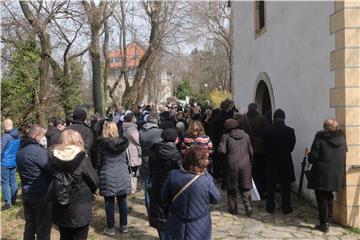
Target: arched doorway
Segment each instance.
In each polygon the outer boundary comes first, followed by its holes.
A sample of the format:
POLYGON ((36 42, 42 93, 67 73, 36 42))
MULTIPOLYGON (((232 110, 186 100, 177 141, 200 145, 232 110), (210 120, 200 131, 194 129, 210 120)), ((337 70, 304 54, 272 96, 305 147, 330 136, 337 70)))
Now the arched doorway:
MULTIPOLYGON (((263 72, 264 73, 260 73, 258 77, 255 85, 255 89, 253 97, 255 103, 257 104, 259 113, 263 114, 264 115, 266 114, 273 113, 275 109, 275 103, 274 98, 273 91, 270 80, 267 74, 263 72)), ((270 114, 270 119, 271 117, 272 114, 270 114)))
POLYGON ((268 88, 263 80, 261 80, 257 86, 257 89, 255 99, 255 103, 257 104, 259 112, 264 115, 267 111, 272 110, 270 96, 268 88))

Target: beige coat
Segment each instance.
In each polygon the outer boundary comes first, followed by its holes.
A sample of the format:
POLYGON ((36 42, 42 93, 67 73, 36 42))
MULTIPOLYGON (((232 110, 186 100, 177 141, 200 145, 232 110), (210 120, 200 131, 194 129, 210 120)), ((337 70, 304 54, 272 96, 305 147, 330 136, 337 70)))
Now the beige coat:
POLYGON ((142 162, 141 155, 141 148, 139 138, 139 132, 135 123, 130 122, 126 122, 124 123, 123 124, 124 136, 128 138, 129 142, 129 146, 127 150, 129 162, 129 166, 133 167, 138 166, 140 166, 142 162))

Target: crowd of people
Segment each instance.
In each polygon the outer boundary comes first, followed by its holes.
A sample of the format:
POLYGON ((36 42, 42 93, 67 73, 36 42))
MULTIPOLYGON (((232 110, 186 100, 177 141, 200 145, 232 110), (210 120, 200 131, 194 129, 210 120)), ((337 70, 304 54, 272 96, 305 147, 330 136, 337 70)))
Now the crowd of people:
MULTIPOLYGON (((97 115, 89 117, 82 107, 75 108, 70 119, 50 118, 47 130, 38 124, 31 125, 22 138, 10 119, 3 121, 4 133, 1 138, 1 169, 4 204, 2 210, 10 209, 16 202, 17 191, 16 168, 21 178, 22 198, 25 220, 24 239, 50 239, 51 223, 57 225, 60 232, 60 239, 87 239, 94 195, 98 194, 104 198, 104 209, 106 216, 105 234, 115 235, 115 198, 118 206, 120 221, 120 233, 128 232, 128 216, 127 196, 138 191, 139 186, 138 179, 143 179, 145 196, 144 206, 147 211, 150 226, 156 228, 160 239, 211 239, 210 204, 219 203, 221 195, 215 183, 221 181, 221 188, 227 192, 228 211, 232 214, 238 214, 237 195, 239 191, 247 216, 252 216, 251 191, 255 185, 262 199, 266 199, 266 211, 273 214, 275 210, 275 194, 277 185, 281 186, 282 204, 282 214, 290 214, 293 210, 290 197, 290 184, 295 181, 294 167, 291 155, 296 143, 295 130, 285 124, 285 112, 279 109, 264 116, 258 112, 256 104, 252 103, 246 108, 236 109, 234 102, 226 98, 221 104, 219 109, 193 104, 184 108, 173 104, 161 109, 156 109, 149 105, 142 107, 135 105, 125 112, 109 108, 104 118, 97 115)), ((339 191, 342 184, 346 150, 346 140, 334 119, 327 119, 324 123, 324 129, 316 134, 309 156, 312 167, 308 187, 315 190, 319 211, 320 224, 315 227, 324 232, 328 231, 332 213, 333 191, 339 191)))

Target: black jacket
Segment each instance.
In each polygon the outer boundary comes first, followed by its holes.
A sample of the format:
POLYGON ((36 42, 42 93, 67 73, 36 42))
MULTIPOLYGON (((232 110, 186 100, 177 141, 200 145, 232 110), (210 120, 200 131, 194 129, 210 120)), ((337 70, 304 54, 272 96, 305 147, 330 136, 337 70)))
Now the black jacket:
MULTIPOLYGON (((150 195, 151 197, 150 212, 155 209, 158 208, 165 210, 167 207, 167 205, 163 204, 161 200, 161 192, 164 184, 171 170, 179 168, 179 164, 182 158, 181 154, 177 148, 175 143, 171 142, 164 142, 164 141, 154 145, 149 160, 149 164, 151 176, 151 188, 150 195)), ((149 217, 152 224, 161 218, 161 216, 153 216, 151 213, 149 217)), ((152 225, 154 227, 160 229, 160 226, 152 225)), ((166 220, 165 218, 161 220, 166 220)))
POLYGON ((71 129, 76 131, 79 132, 82 137, 85 144, 85 149, 88 156, 93 165, 93 167, 96 167, 96 162, 95 164, 96 159, 93 158, 93 154, 94 150, 93 148, 94 142, 94 135, 93 130, 86 125, 85 124, 84 122, 73 122, 73 124, 72 124, 65 129, 71 129))
POLYGON ((99 173, 100 184, 99 185, 99 192, 101 196, 117 196, 129 193, 131 190, 130 179, 127 162, 126 155, 126 148, 128 147, 129 143, 128 139, 124 137, 118 137, 116 138, 104 138, 100 139, 97 143, 98 147, 99 173))
POLYGON ((21 179, 22 191, 23 196, 38 197, 42 197, 46 196, 51 179, 52 173, 51 167, 49 163, 48 153, 36 140, 27 137, 21 141, 21 145, 19 150, 16 156, 16 162, 18 171, 21 179))
POLYGON ((140 136, 139 136, 142 153, 142 172, 146 174, 150 173, 149 172, 149 162, 150 150, 156 142, 157 143, 158 143, 162 141, 161 135, 163 131, 163 130, 159 128, 156 124, 150 123, 146 123, 140 131, 140 136))
POLYGON ((171 120, 166 120, 162 121, 159 125, 159 128, 164 130, 168 128, 173 128, 175 129, 176 127, 173 121, 171 120))
POLYGON ((45 135, 47 139, 47 146, 48 148, 52 146, 53 145, 57 144, 58 140, 60 136, 61 132, 58 128, 54 127, 49 127, 45 135))
POLYGON ((221 137, 224 132, 224 124, 226 120, 232 118, 233 114, 232 112, 222 111, 221 112, 221 113, 215 117, 210 127, 211 127, 212 136, 213 138, 213 142, 215 150, 217 150, 217 148, 219 145, 221 138, 221 137))
MULTIPOLYGON (((70 172, 73 178, 72 187, 73 190, 72 194, 71 203, 65 206, 60 205, 53 201, 52 214, 52 219, 53 223, 58 225, 58 226, 74 228, 82 227, 90 223, 91 218, 93 195, 98 187, 98 177, 89 159, 84 151, 78 152, 80 153, 71 154, 67 160, 62 160, 55 155, 56 148, 50 152, 50 160, 54 168, 54 171, 63 171, 70 172)), ((51 200, 52 193, 50 188, 49 193, 49 197, 51 200)))
POLYGON ((271 181, 273 183, 290 183, 295 181, 294 165, 293 164, 291 153, 294 149, 296 140, 294 129, 287 126, 283 123, 276 123, 276 124, 266 127, 263 132, 263 147, 265 152, 266 158, 266 163, 265 167, 266 171, 267 181, 271 181))
POLYGON ((344 181, 345 166, 347 147, 345 138, 341 131, 330 132, 320 131, 316 135, 309 154, 308 157, 309 162, 313 164, 310 173, 310 179, 308 183, 308 188, 325 191, 333 191, 340 192, 344 181))

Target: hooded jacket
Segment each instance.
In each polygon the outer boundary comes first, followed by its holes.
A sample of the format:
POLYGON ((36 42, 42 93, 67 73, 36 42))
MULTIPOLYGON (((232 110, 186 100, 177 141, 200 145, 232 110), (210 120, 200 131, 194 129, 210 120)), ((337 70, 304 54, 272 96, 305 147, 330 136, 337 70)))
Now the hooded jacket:
POLYGON ((42 197, 46 196, 51 179, 52 175, 52 172, 48 157, 48 152, 34 139, 27 137, 21 141, 20 149, 17 154, 16 157, 17 168, 21 179, 22 191, 23 196, 36 197, 42 197))
POLYGON ((234 129, 229 132, 222 135, 218 149, 218 151, 226 156, 226 160, 224 166, 224 173, 223 175, 224 179, 222 187, 229 190, 235 190, 241 188, 248 190, 252 188, 252 184, 251 163, 253 156, 253 150, 250 138, 243 130, 238 129, 234 129))
POLYGON ((115 138, 103 138, 98 141, 99 167, 99 180, 100 178, 99 191, 100 195, 105 197, 112 196, 117 196, 126 194, 130 192, 131 190, 130 178, 128 168, 126 156, 126 148, 128 147, 129 143, 128 139, 124 137, 119 137, 115 138))
POLYGON ((313 164, 310 173, 310 179, 308 183, 308 188, 324 191, 333 191, 337 192, 341 190, 344 180, 345 163, 346 157, 347 147, 345 138, 341 130, 332 132, 321 131, 316 134, 314 141, 311 148, 311 151, 308 156, 308 161, 313 164))
POLYGON ((1 137, 1 166, 8 167, 15 167, 16 165, 16 154, 19 148, 20 144, 20 138, 19 133, 17 129, 13 129, 9 131, 5 131, 5 132, 1 137))
POLYGON ((123 124, 124 136, 128 138, 129 142, 128 152, 128 156, 129 166, 133 167, 138 166, 140 166, 142 162, 141 155, 141 148, 140 144, 139 133, 136 123, 130 122, 124 122, 123 124))
MULTIPOLYGON (((53 202, 52 213, 52 220, 57 226, 75 228, 82 227, 90 223, 93 194, 96 190, 98 185, 98 177, 92 165, 85 152, 76 146, 70 145, 62 149, 63 148, 56 147, 50 151, 50 159, 55 173, 58 171, 63 171, 71 173, 73 180, 71 184, 72 188, 72 194, 71 203, 64 206, 53 202)), ((52 193, 50 187, 49 192, 49 199, 51 200, 52 193)))

